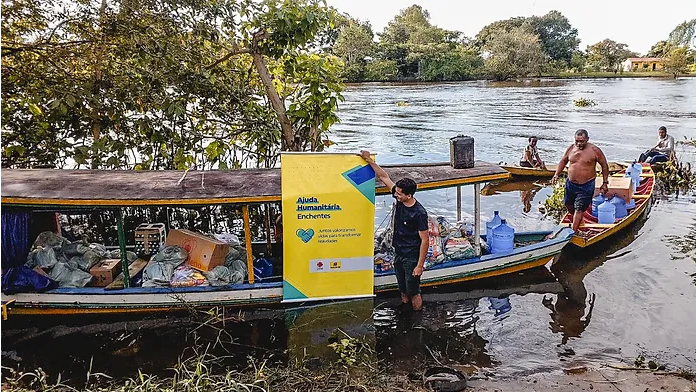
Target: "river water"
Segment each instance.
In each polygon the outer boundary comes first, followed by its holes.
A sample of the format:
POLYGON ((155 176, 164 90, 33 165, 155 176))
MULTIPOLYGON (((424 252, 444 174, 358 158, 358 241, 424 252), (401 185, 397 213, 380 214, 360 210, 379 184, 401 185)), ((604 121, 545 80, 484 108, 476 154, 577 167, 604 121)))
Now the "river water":
MULTIPOLYGON (((540 268, 517 275, 474 282, 426 293, 424 312, 414 315, 399 308, 397 298, 389 297, 287 311, 251 311, 237 314, 212 327, 186 317, 159 319, 138 317, 117 321, 66 318, 43 321, 25 320, 2 323, 3 365, 30 370, 40 366, 52 376, 83 378, 92 361, 93 372, 103 372, 116 377, 133 377, 139 369, 152 373, 163 373, 199 345, 211 343, 210 350, 244 364, 248 355, 281 363, 308 356, 331 358, 328 340, 336 328, 369 341, 377 357, 385 361, 387 371, 410 373, 439 362, 494 377, 509 377, 620 362, 631 364, 638 354, 675 368, 696 369, 696 196, 668 194, 656 197, 648 213, 628 230, 590 253, 564 251, 550 269, 540 268)), ((496 163, 518 161, 529 136, 538 136, 540 153, 547 162, 556 162, 570 143, 576 129, 585 128, 610 161, 629 161, 655 143, 657 128, 664 124, 677 141, 696 136, 696 77, 675 80, 620 79, 600 80, 551 80, 523 84, 478 82, 426 85, 365 85, 348 87, 339 113, 343 123, 336 125, 329 136, 336 144, 331 150, 344 152, 365 149, 375 152, 379 163, 448 161, 449 139, 461 133, 475 137, 476 158, 496 163), (578 108, 572 102, 580 96, 596 101, 597 106, 578 108)), ((538 207, 551 191, 544 182, 510 182, 487 187, 481 204, 484 220, 497 210, 519 231, 545 229, 555 224, 540 213, 538 207)), ((417 198, 431 212, 455 220, 456 190, 445 189, 418 193, 417 198)), ((375 226, 379 226, 390 209, 389 197, 378 197, 375 226)), ((695 162, 694 149, 680 144, 676 149, 683 161, 695 162)), ((464 187, 463 200, 465 214, 473 209, 473 187, 464 187)))

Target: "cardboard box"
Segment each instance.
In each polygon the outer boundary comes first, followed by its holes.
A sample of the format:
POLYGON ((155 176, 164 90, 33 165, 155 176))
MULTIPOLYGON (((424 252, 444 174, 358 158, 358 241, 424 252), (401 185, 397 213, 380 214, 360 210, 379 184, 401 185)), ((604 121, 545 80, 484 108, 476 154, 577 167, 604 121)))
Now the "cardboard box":
POLYGON ((181 229, 171 229, 166 239, 166 245, 174 245, 179 246, 187 251, 189 256, 185 263, 198 270, 203 271, 209 271, 219 265, 223 265, 229 249, 229 244, 210 238, 204 235, 187 230, 181 229))
MULTIPOLYGON (((133 262, 129 264, 130 287, 136 287, 141 286, 142 282, 142 277, 144 269, 147 265, 149 261, 142 259, 138 259, 133 262)), ((104 290, 119 290, 124 288, 123 279, 123 274, 121 269, 121 271, 113 281, 104 290)))
POLYGON ((115 278, 122 272, 120 259, 104 259, 92 267, 89 272, 93 277, 91 285, 98 287, 105 287, 114 281, 115 278))
MULTIPOLYGON (((609 176, 608 191, 607 196, 611 196, 615 195, 624 199, 628 204, 633 196, 633 189, 632 182, 631 178, 625 177, 613 177, 609 176)), ((600 192, 600 187, 603 183, 603 177, 598 177, 595 183, 595 187, 594 196, 597 196, 600 192)))

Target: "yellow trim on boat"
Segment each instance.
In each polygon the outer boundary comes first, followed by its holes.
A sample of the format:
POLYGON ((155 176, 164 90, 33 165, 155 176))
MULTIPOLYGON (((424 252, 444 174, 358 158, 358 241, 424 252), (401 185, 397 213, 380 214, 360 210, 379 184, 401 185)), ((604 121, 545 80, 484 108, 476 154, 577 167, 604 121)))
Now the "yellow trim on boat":
POLYGON ((281 196, 257 196, 255 197, 231 198, 220 198, 180 199, 115 199, 111 200, 99 199, 90 200, 82 199, 43 199, 4 197, 0 200, 2 204, 38 205, 82 206, 112 206, 116 207, 123 206, 171 205, 197 205, 220 204, 248 204, 281 201, 281 196))
MULTIPOLYGON (((482 176, 466 178, 447 180, 416 184, 418 190, 433 189, 462 185, 466 185, 510 178, 510 173, 501 173, 499 174, 494 174, 482 176)), ((391 189, 383 186, 376 189, 376 194, 379 195, 387 194, 391 193, 391 189)))

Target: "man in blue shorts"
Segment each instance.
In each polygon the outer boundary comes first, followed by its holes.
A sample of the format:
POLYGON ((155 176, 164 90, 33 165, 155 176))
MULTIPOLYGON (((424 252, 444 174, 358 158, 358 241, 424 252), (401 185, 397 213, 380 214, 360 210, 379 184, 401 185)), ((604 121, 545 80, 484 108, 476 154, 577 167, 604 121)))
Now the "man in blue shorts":
POLYGON ((609 168, 604 154, 600 148, 588 142, 589 136, 586 130, 580 129, 575 132, 575 143, 568 148, 560 162, 552 180, 555 185, 558 178, 568 164, 568 176, 565 186, 564 204, 573 217, 572 228, 577 234, 585 211, 591 203, 594 195, 597 163, 601 165, 603 181, 600 190, 604 193, 608 193, 608 184, 609 168))

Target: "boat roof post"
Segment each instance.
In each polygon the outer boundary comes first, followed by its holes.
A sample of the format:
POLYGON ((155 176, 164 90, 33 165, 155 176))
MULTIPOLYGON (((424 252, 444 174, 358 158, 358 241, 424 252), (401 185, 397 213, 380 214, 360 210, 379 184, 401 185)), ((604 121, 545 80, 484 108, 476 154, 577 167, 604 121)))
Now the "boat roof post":
POLYGON ((245 203, 242 207, 244 227, 246 254, 247 259, 248 279, 249 284, 253 284, 255 280, 254 278, 253 257, 251 235, 250 221, 249 212, 249 205, 245 203))
POLYGON ((116 211, 117 225, 118 238, 120 253, 120 257, 122 266, 123 280, 123 287, 126 288, 130 287, 129 266, 126 251, 126 244, 124 228, 123 221, 123 209, 119 207, 116 211))
POLYGON ((481 223, 480 214, 480 199, 481 187, 480 183, 475 183, 474 186, 474 248, 477 256, 481 255, 480 243, 481 245, 480 228, 481 223))
POLYGON ((457 221, 459 222, 461 219, 462 213, 461 215, 462 207, 462 202, 461 197, 462 199, 461 190, 461 186, 457 186, 456 188, 457 202, 457 221))

